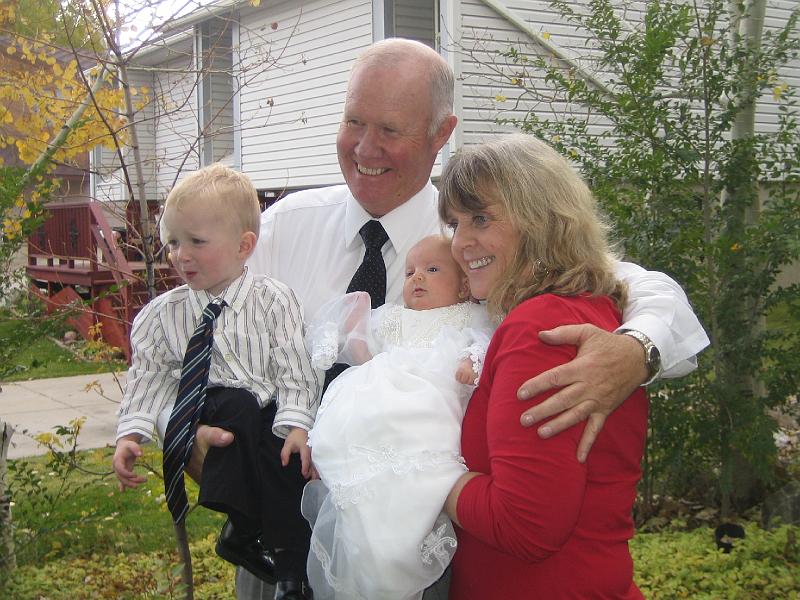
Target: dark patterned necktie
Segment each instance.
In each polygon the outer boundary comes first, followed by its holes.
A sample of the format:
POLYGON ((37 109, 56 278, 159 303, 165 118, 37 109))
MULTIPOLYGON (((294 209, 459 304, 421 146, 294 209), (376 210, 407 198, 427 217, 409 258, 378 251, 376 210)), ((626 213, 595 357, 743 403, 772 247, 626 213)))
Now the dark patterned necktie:
MULTIPOLYGON (((366 247, 364 258, 347 287, 347 293, 358 291, 364 291, 370 294, 372 309, 377 308, 385 303, 387 284, 386 269, 382 254, 382 248, 389 238, 385 230, 379 221, 370 220, 358 231, 366 247)), ((323 392, 333 380, 349 366, 338 362, 326 372, 323 388, 323 392)))
POLYGON ((215 300, 204 308, 201 321, 189 341, 184 358, 179 389, 164 437, 163 466, 166 501, 175 523, 182 523, 188 511, 188 503, 184 482, 184 469, 190 457, 198 422, 205 399, 211 360, 214 323, 225 304, 223 300, 215 300))

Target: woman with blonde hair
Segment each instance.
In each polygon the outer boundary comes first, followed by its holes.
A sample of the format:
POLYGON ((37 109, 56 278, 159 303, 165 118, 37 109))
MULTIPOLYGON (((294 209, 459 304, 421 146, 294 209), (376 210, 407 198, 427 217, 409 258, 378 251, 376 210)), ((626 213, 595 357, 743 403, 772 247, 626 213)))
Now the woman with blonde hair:
MULTIPOLYGON (((453 255, 468 276, 473 296, 488 301, 489 309, 502 320, 488 348, 483 373, 463 420, 462 453, 470 470, 457 481, 447 500, 446 511, 458 526, 458 549, 452 567, 451 599, 576 598, 643 598, 633 581, 633 567, 627 543, 633 534, 632 510, 645 442, 648 404, 643 388, 639 388, 609 417, 584 465, 575 458, 584 423, 548 440, 519 425, 517 389, 535 371, 540 373, 574 358, 576 347, 544 345, 537 334, 560 325, 590 323, 611 332, 620 326, 626 288, 614 275, 616 260, 609 247, 606 227, 589 189, 568 162, 546 144, 530 136, 516 135, 460 151, 450 160, 443 175, 439 200, 440 217, 453 231, 453 255)), ((526 409, 550 397, 552 390, 527 401, 526 409)))

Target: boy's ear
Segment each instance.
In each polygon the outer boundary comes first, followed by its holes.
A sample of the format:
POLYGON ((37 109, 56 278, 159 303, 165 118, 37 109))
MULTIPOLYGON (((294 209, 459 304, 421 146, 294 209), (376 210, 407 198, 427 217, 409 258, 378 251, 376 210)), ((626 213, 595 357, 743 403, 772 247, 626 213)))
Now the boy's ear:
POLYGON ((251 256, 256 246, 257 238, 254 232, 249 231, 242 234, 240 238, 240 244, 239 253, 241 258, 245 260, 251 256))
POLYGON ((465 274, 462 278, 461 285, 459 293, 459 298, 464 299, 469 299, 471 294, 469 286, 469 282, 467 277, 465 274))

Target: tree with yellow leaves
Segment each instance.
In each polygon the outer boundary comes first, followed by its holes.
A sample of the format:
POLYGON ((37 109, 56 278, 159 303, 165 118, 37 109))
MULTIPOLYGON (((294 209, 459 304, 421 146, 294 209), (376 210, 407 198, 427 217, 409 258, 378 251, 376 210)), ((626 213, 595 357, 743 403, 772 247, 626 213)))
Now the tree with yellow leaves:
POLYGON ((47 176, 55 164, 71 164, 99 143, 110 145, 114 137, 124 132, 125 120, 120 116, 121 92, 107 86, 98 86, 93 102, 88 102, 87 77, 79 68, 75 55, 54 45, 54 34, 39 30, 35 37, 14 31, 24 19, 18 12, 18 0, 0 5, 0 168, 3 174, 0 195, 0 290, 6 286, 10 260, 25 238, 40 222, 43 214, 42 201, 51 194, 54 182, 47 176))

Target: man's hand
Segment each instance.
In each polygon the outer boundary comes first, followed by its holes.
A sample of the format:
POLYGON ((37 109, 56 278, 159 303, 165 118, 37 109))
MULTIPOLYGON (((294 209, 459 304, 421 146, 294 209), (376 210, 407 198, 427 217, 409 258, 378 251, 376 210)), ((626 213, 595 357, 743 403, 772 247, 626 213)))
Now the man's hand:
POLYGON ((186 473, 199 485, 201 479, 203 463, 207 452, 210 447, 224 447, 233 442, 234 438, 233 433, 223 429, 206 425, 199 425, 196 433, 191 455, 190 459, 185 468, 186 473))
POLYGON ((142 451, 139 444, 134 440, 140 437, 137 433, 122 437, 117 441, 116 448, 112 461, 112 465, 119 482, 119 490, 123 491, 127 488, 134 488, 147 480, 144 476, 136 474, 133 469, 137 459, 142 456, 142 451))
POLYGON ((561 387, 559 391, 542 403, 524 412, 521 417, 522 426, 529 426, 558 413, 562 414, 538 429, 540 437, 548 438, 588 418, 588 422, 578 447, 577 457, 580 462, 584 462, 608 415, 620 405, 633 391, 647 379, 648 373, 642 346, 629 336, 610 333, 590 324, 561 326, 551 330, 539 332, 542 342, 553 345, 569 344, 578 346, 578 355, 570 362, 553 368, 524 383, 517 392, 520 399, 529 399, 553 387, 561 387))
POLYGON ((307 479, 312 476, 311 448, 307 445, 308 435, 307 431, 299 427, 293 427, 286 439, 280 455, 281 457, 281 462, 284 467, 288 465, 291 453, 295 453, 299 454, 301 462, 301 473, 307 479))

